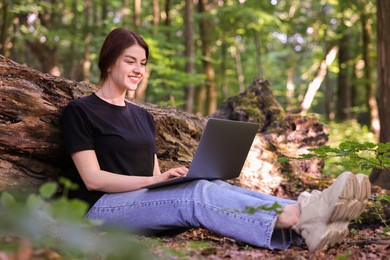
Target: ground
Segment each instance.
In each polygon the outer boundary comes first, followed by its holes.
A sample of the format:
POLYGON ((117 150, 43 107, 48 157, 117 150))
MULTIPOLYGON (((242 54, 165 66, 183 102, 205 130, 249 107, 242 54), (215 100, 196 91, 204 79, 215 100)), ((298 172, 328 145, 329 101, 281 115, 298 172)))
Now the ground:
MULTIPOLYGON (((390 259, 390 237, 382 234, 384 229, 379 225, 359 225, 355 224, 351 226, 350 233, 342 244, 323 252, 309 253, 305 245, 297 246, 293 246, 287 250, 281 251, 272 251, 265 249, 254 248, 227 238, 223 238, 202 229, 194 229, 173 237, 158 238, 159 243, 151 243, 150 250, 157 255, 159 259, 328 259, 336 259, 340 260, 347 259, 390 259)), ((149 238, 145 239, 146 243, 149 238)))

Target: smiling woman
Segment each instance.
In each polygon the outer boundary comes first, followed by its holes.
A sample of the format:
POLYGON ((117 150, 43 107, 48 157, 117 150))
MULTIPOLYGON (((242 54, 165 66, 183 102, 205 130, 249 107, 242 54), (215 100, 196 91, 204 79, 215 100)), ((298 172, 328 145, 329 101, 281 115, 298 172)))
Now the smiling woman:
POLYGON ((146 66, 148 59, 149 51, 148 46, 140 36, 136 33, 122 30, 113 30, 107 37, 102 47, 99 57, 99 67, 101 71, 100 83, 101 87, 97 93, 97 96, 109 103, 116 105, 125 106, 124 99, 127 91, 134 91, 136 90, 146 71, 146 66))
POLYGON ((202 179, 150 190, 142 188, 149 185, 187 174, 188 169, 184 167, 171 168, 161 173, 156 154, 156 131, 152 115, 143 108, 125 100, 126 91, 135 91, 144 74, 149 52, 148 46, 138 34, 125 29, 115 29, 107 36, 100 54, 99 67, 101 71, 100 89, 94 94, 73 101, 63 110, 62 123, 66 151, 71 157, 75 166, 76 180, 80 188, 75 196, 86 201, 91 206, 86 218, 102 220, 107 226, 118 226, 133 232, 145 234, 157 234, 165 231, 180 230, 196 227, 204 227, 214 232, 255 246, 273 249, 285 249, 293 243, 300 243, 304 237, 311 251, 321 250, 340 242, 347 235, 349 221, 359 216, 364 209, 369 193, 369 183, 366 175, 356 175, 348 172, 341 175, 331 187, 323 192, 303 197, 300 202, 276 197, 235 186, 219 180, 208 181, 202 179), (280 211, 273 208, 276 202, 281 207, 280 211), (246 212, 249 207, 257 209, 253 212, 246 212))

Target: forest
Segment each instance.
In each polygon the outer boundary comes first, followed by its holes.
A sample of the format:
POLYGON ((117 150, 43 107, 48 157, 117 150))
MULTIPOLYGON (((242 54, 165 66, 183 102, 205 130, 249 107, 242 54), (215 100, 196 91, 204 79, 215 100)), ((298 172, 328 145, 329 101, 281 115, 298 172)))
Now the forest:
MULTIPOLYGON (((374 146, 381 154, 376 156, 380 165, 368 160, 357 168, 350 169, 351 164, 335 164, 332 158, 326 158, 324 174, 333 177, 343 170, 355 170, 369 174, 372 182, 390 190, 390 169, 386 143, 390 141, 390 123, 388 102, 390 95, 390 3, 386 0, 262 0, 83 0, 1 0, 0 5, 0 55, 41 72, 72 81, 99 84, 99 72, 97 62, 101 45, 108 32, 115 28, 121 27, 136 31, 144 37, 151 50, 146 75, 135 93, 128 93, 130 99, 171 108, 201 117, 208 117, 217 111, 228 98, 244 92, 255 78, 262 78, 270 82, 272 93, 285 111, 305 116, 314 114, 329 131, 329 145, 337 147, 342 141, 361 142, 363 146, 353 143, 352 149, 370 151, 374 146)), ((166 250, 153 243, 167 243, 175 253, 188 237, 201 242, 207 236, 215 243, 222 243, 220 238, 201 230, 193 233, 187 233, 172 240, 148 241, 156 251, 166 250)), ((383 237, 377 237, 370 228, 362 232, 363 240, 374 238, 382 253, 375 253, 379 259, 389 252, 389 233, 386 216, 381 220, 383 237)), ((248 259, 272 257, 266 253, 259 254, 230 241, 223 240, 230 251, 248 250, 248 259)), ((216 250, 222 258, 218 245, 193 245, 193 249, 202 252, 200 258, 213 255, 216 250)), ((40 205, 53 194, 55 187, 50 184, 40 189, 40 195, 32 199, 40 205)), ((83 207, 65 199, 55 205, 65 217, 75 217, 65 213, 66 209, 77 208, 82 212, 83 207)), ((360 259, 356 251, 348 252, 348 246, 332 254, 341 259, 360 259)), ((147 257, 132 240, 130 249, 120 243, 118 250, 137 250, 136 257, 147 257)), ((0 253, 15 242, 15 238, 0 238, 0 253)), ((308 257, 297 252, 278 255, 273 257, 308 257)), ((22 240, 20 252, 31 249, 30 241, 22 240)), ((313 150, 322 158, 336 150, 313 150)), ((373 202, 381 205, 390 202, 390 197, 386 196, 373 202)), ((3 195, 0 200, 6 204, 13 200, 12 196, 3 195)), ((348 152, 339 146, 338 155, 348 152)), ((318 259, 326 259, 326 254, 317 255, 318 259)), ((78 252, 68 257, 79 258, 78 252)), ((367 252, 366 259, 375 259, 367 252)), ((54 242, 44 243, 50 248, 54 242)), ((43 251, 48 254, 54 253, 50 250, 43 251)), ((82 236, 89 237, 89 231, 82 236)), ((97 244, 106 242, 94 240, 97 244)), ((129 237, 121 238, 128 242, 129 237)))
POLYGON ((115 27, 125 27, 140 33, 151 46, 151 57, 147 78, 135 98, 162 105, 176 106, 193 113, 204 115, 213 113, 224 99, 244 89, 256 77, 260 76, 270 81, 275 95, 287 110, 299 109, 303 112, 317 113, 330 120, 356 119, 376 134, 378 130, 377 79, 377 60, 376 7, 374 1, 367 0, 339 1, 335 0, 299 1, 274 0, 270 1, 241 0, 157 1, 126 0, 120 1, 54 1, 2 1, 1 16, 0 53, 13 60, 44 72, 74 80, 98 83, 97 59, 102 42, 106 34, 115 27))

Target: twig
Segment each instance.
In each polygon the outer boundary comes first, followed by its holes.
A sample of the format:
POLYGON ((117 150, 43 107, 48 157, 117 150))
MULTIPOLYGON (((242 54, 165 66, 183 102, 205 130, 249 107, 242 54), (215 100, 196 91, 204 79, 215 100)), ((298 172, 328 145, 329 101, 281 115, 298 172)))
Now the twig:
POLYGON ((388 245, 390 245, 390 240, 356 240, 352 241, 346 241, 345 244, 352 245, 359 244, 357 245, 371 244, 388 245))

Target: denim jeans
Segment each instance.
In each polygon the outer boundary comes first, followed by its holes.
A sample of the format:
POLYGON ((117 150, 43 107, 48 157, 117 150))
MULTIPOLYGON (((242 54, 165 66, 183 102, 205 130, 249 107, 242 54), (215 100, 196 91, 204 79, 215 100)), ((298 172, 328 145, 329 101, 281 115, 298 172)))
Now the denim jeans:
POLYGON ((197 180, 182 184, 149 190, 145 189, 130 192, 106 194, 95 203, 86 216, 89 219, 95 219, 102 220, 105 225, 113 226, 139 233, 156 233, 181 228, 202 227, 221 235, 258 247, 263 247, 271 249, 283 249, 289 247, 292 242, 301 242, 302 238, 289 230, 278 230, 273 228, 278 216, 274 210, 260 210, 248 213, 245 207, 271 206, 276 202, 283 206, 296 203, 296 201, 284 199, 238 187, 219 180, 215 181, 197 180))

